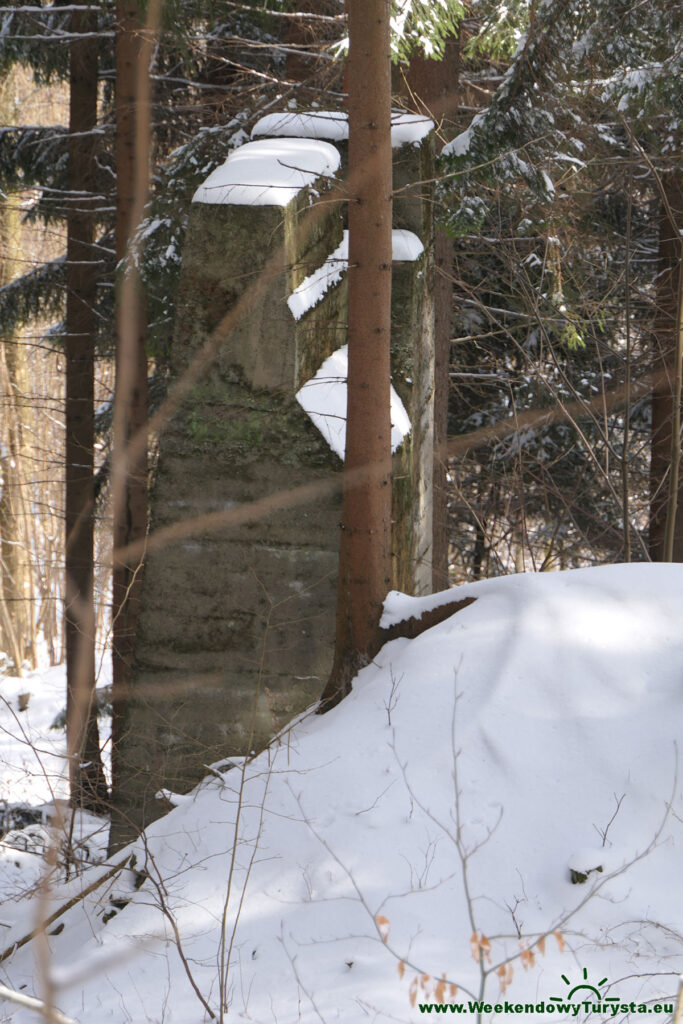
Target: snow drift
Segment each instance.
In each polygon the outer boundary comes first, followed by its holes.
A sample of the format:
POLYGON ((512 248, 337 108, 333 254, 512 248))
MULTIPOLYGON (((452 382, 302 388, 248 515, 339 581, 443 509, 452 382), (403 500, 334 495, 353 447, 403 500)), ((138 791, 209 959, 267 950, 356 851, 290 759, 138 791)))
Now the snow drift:
MULTIPOLYGON (((471 1009, 472 1019, 502 1019, 494 1005, 520 1005, 519 1020, 555 1020, 585 1018, 591 1000, 628 1021, 673 1002, 683 959, 683 887, 679 886, 683 811, 678 743, 683 723, 682 566, 620 565, 552 574, 520 575, 475 583, 426 599, 389 596, 385 626, 454 598, 475 597, 475 602, 414 640, 393 640, 356 680, 353 693, 326 717, 303 716, 266 751, 246 764, 215 766, 209 778, 135 844, 136 862, 63 916, 64 930, 50 939, 59 1009, 82 1024, 159 1021, 198 1024, 211 1013, 228 1021, 318 1022, 417 1021, 434 1003, 489 1002, 492 1011, 471 1009)), ((5 983, 39 996, 41 989, 29 945, 5 962, 5 983)), ((32 919, 33 905, 25 900, 11 907, 10 943, 32 919)))

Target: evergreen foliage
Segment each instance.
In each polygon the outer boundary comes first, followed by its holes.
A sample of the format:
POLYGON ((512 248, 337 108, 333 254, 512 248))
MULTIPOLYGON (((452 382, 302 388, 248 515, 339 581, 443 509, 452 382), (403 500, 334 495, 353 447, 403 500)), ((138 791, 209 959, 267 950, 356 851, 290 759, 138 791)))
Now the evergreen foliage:
POLYGON ((683 97, 680 86, 683 57, 678 44, 683 26, 680 6, 669 0, 634 6, 627 0, 605 3, 546 0, 531 7, 529 27, 519 41, 515 56, 487 107, 476 115, 467 129, 443 150, 443 170, 455 178, 450 226, 455 235, 481 227, 488 206, 484 196, 495 186, 523 181, 542 204, 555 196, 554 176, 570 167, 584 168, 587 150, 623 145, 624 134, 619 125, 619 114, 627 116, 634 131, 653 143, 653 158, 677 151, 683 119, 683 97))
MULTIPOLYGON (((509 571, 511 550, 530 550, 533 566, 581 564, 585 560, 647 557, 649 407, 642 401, 613 414, 601 413, 590 400, 649 371, 661 178, 680 170, 681 95, 680 90, 680 8, 665 0, 649 5, 579 3, 549 0, 529 7, 529 25, 488 104, 445 150, 442 165, 447 174, 441 189, 443 218, 456 239, 456 289, 461 295, 456 313, 451 431, 456 434, 528 409, 583 401, 584 412, 564 426, 517 432, 510 442, 478 450, 456 468, 458 494, 453 503, 456 562, 465 576, 509 571)), ((481 59, 481 29, 467 49, 471 60, 481 59)))
POLYGON ((74 10, 88 10, 98 18, 93 34, 100 42, 102 55, 110 54, 114 39, 113 20, 113 4, 105 0, 97 6, 56 2, 47 6, 23 3, 19 0, 14 3, 7 3, 0 7, 0 72, 5 71, 16 63, 31 68, 38 84, 46 84, 56 79, 65 80, 69 75, 69 48, 67 44, 75 37, 71 29, 71 16, 74 10))
MULTIPOLYGON (((274 98, 286 64, 276 15, 290 6, 283 0, 274 4, 272 13, 256 2, 226 5, 210 0, 171 0, 163 5, 163 29, 152 72, 154 84, 153 142, 155 166, 148 209, 139 231, 142 276, 149 294, 150 350, 164 365, 164 353, 171 327, 185 225, 191 197, 200 181, 224 160, 230 149, 248 139, 245 129, 274 98)), ((16 125, 0 128, 0 193, 36 188, 33 200, 24 210, 24 219, 54 224, 64 222, 67 201, 68 128, 62 126, 16 125)), ((115 276, 112 239, 115 184, 112 113, 113 93, 114 4, 99 5, 97 29, 104 102, 100 113, 97 193, 87 199, 97 204, 103 272, 98 293, 99 348, 112 352, 112 317, 115 276)), ((40 7, 17 3, 0 7, 0 70, 18 62, 31 68, 38 84, 68 76, 71 14, 79 5, 40 7)), ((0 324, 6 331, 37 318, 61 317, 63 310, 64 267, 62 259, 23 275, 0 293, 0 324)), ((326 33, 336 38, 342 29, 331 17, 326 33)), ((58 341, 57 326, 50 333, 58 341)))
POLYGON ((38 320, 50 320, 63 314, 64 300, 66 255, 37 267, 0 288, 0 330, 10 335, 18 326, 24 326, 38 320))
POLYGON ((394 60, 409 60, 411 55, 416 52, 435 59, 443 58, 446 42, 449 37, 457 34, 459 24, 465 13, 465 5, 458 0, 394 0, 392 22, 392 56, 394 60))

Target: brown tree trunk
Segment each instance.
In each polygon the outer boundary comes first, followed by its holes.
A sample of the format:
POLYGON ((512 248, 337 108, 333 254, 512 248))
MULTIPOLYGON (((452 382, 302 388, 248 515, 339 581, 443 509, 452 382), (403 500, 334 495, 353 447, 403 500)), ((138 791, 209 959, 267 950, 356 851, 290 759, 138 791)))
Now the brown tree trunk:
POLYGON ((373 658, 381 644, 379 624, 383 601, 391 585, 391 481, 390 348, 392 233, 391 69, 389 42, 390 0, 347 0, 350 40, 348 62, 349 173, 348 372, 345 471, 340 548, 336 640, 333 670, 322 697, 321 710, 328 710, 350 691, 353 675, 373 658))
MULTIPOLYGON (((4 341, 0 355, 0 391, 3 396, 4 415, 0 437, 0 650, 9 655, 11 672, 21 677, 26 656, 34 664, 30 579, 24 519, 27 514, 23 470, 25 457, 24 444, 25 429, 28 425, 26 355, 23 344, 15 338, 9 338, 4 341)), ((0 240, 7 243, 6 221, 3 215, 6 211, 0 208, 0 240)), ((0 268, 0 285, 5 282, 0 268)))
MULTIPOLYGON (((434 294, 435 322, 434 439, 432 585, 435 592, 449 586, 448 558, 449 539, 448 518, 447 464, 444 449, 447 438, 450 352, 453 288, 452 278, 453 242, 445 230, 436 226, 434 261, 435 267, 434 294)), ((442 135, 449 139, 453 133, 449 128, 449 115, 455 112, 459 103, 459 84, 461 61, 461 38, 452 38, 447 41, 443 59, 435 60, 416 55, 412 57, 408 68, 399 87, 404 104, 420 113, 425 113, 434 120, 442 135)))
MULTIPOLYGON (((29 383, 26 346, 18 337, 3 338, 0 368, 0 388, 2 392, 4 413, 0 435, 0 621, 0 649, 10 656, 13 674, 21 675, 24 658, 35 666, 35 617, 32 606, 29 539, 26 520, 27 512, 24 472, 27 455, 25 448, 27 431, 30 427, 29 383)), ((21 272, 21 217, 18 198, 0 199, 0 245, 2 252, 0 263, 0 286, 7 284, 21 272)), ((16 75, 11 71, 0 85, 0 123, 9 125, 17 123, 19 111, 15 97, 16 75)))
MULTIPOLYGON (((113 801, 117 803, 118 758, 124 725, 134 641, 140 602, 142 558, 126 555, 127 546, 145 538, 147 524, 147 397, 146 318, 140 281, 131 258, 118 283, 116 310, 116 380, 112 474, 114 518, 113 614, 113 692, 112 759, 113 801)), ((133 0, 118 0, 116 30, 116 155, 117 177, 116 254, 118 265, 129 255, 134 234, 144 210, 148 186, 149 142, 149 80, 148 69, 151 50, 149 33, 145 31, 141 5, 133 0)), ((149 5, 150 19, 158 12, 159 3, 149 5)))
MULTIPOLYGON (((95 176, 98 74, 96 41, 86 38, 72 41, 70 53, 70 91, 69 194, 67 213, 67 289, 65 351, 66 373, 66 453, 65 624, 67 675, 67 729, 72 803, 93 810, 104 810, 108 794, 101 758, 96 710, 94 706, 95 674, 95 624, 93 588, 94 526, 94 349, 97 267, 94 246, 95 219, 92 198, 95 176)), ((93 17, 87 12, 74 12, 71 27, 75 33, 92 31, 93 17)))
MULTIPOLYGON (((665 184, 667 202, 663 204, 660 222, 655 316, 653 334, 653 368, 655 375, 664 371, 652 394, 649 551, 652 561, 662 561, 665 557, 665 538, 672 448, 673 406, 673 393, 675 377, 674 356, 679 325, 679 295, 681 287, 681 275, 682 245, 680 231, 683 226, 683 178, 677 171, 663 178, 665 184)), ((673 562, 683 562, 683 480, 679 479, 673 542, 673 562)))

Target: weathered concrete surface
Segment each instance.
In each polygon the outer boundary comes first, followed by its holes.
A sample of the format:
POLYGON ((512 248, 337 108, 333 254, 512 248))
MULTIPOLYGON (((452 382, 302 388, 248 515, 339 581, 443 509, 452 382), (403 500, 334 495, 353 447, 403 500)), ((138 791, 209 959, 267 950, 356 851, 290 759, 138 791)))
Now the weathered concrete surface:
MULTIPOLYGON (((293 716, 317 700, 332 664, 340 499, 328 490, 310 502, 223 529, 202 532, 202 518, 330 477, 342 465, 295 400, 295 393, 346 340, 346 287, 345 280, 296 323, 285 302, 295 287, 337 247, 342 235, 342 212, 333 204, 311 231, 308 194, 303 193, 286 208, 194 204, 187 237, 171 363, 176 379, 219 336, 190 395, 162 433, 151 505, 151 531, 177 523, 197 522, 190 536, 148 554, 130 700, 115 803, 121 813, 113 825, 114 842, 123 842, 167 808, 154 795, 161 787, 184 791, 204 776, 206 764, 262 748, 293 716), (226 321, 265 266, 269 268, 268 288, 234 323, 226 321)), ((412 202, 400 224, 420 232, 427 253, 416 262, 395 264, 392 312, 392 380, 411 417, 413 430, 396 457, 394 487, 394 574, 397 587, 418 594, 430 590, 432 403, 431 214, 429 204, 412 202)), ((411 147, 412 173, 429 158, 427 147, 411 147)))

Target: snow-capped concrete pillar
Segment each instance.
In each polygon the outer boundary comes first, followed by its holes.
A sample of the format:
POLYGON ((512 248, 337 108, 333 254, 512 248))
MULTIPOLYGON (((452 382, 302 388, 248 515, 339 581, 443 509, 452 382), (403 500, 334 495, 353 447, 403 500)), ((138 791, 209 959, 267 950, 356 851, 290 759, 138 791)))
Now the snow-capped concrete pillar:
MULTIPOLYGON (((147 555, 126 734, 122 743, 116 803, 124 815, 112 826, 119 844, 166 809, 154 796, 162 788, 183 791, 199 780, 213 761, 259 749, 297 713, 318 699, 330 668, 333 650, 340 497, 327 491, 309 501, 222 529, 203 529, 216 515, 330 476, 341 469, 344 449, 347 243, 339 201, 312 206, 313 195, 329 189, 341 162, 337 147, 322 138, 262 138, 235 151, 199 188, 193 200, 184 252, 171 359, 172 376, 178 380, 201 359, 202 371, 176 416, 162 428, 151 506, 151 530, 182 526, 186 535, 147 555)), ((395 231, 392 421, 395 427, 394 572, 396 586, 415 594, 429 590, 431 533, 432 395, 429 211, 411 206, 413 230, 395 231)), ((417 158, 425 143, 422 135, 409 157, 417 158)))

